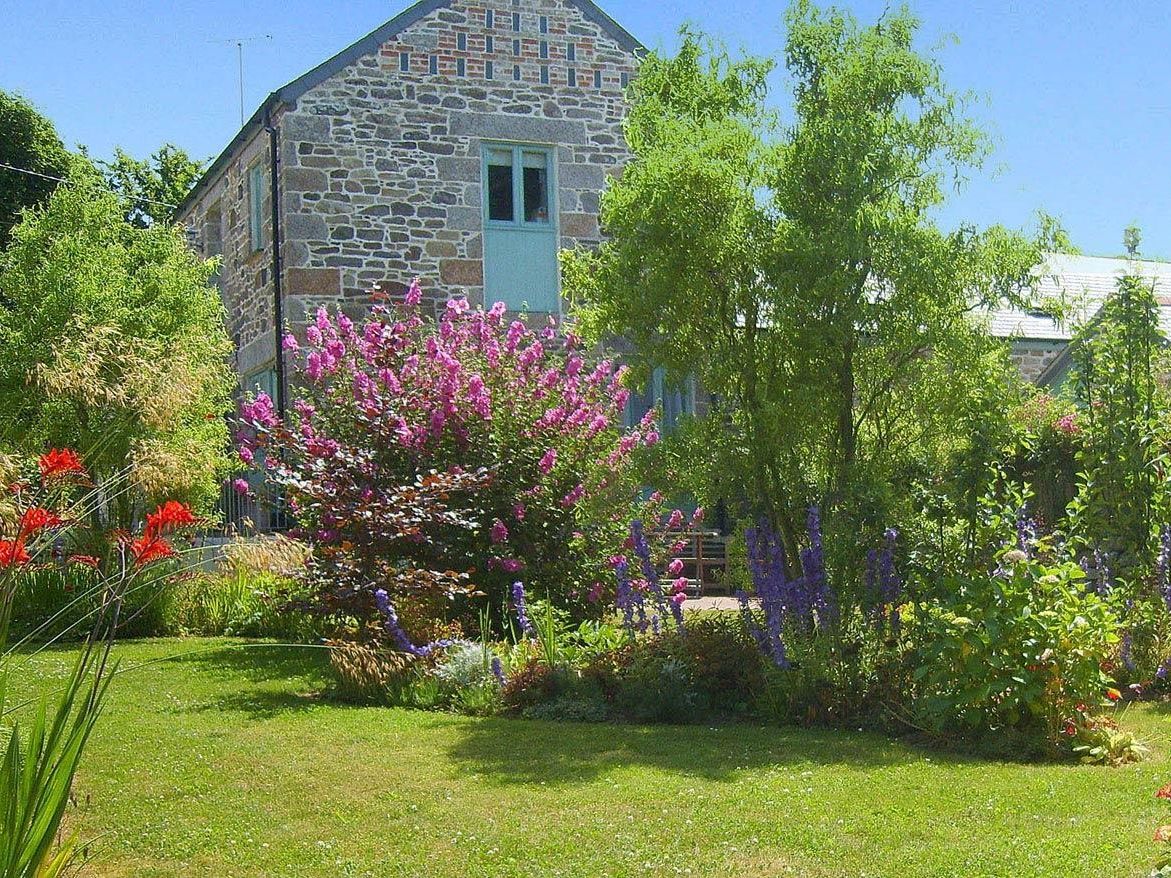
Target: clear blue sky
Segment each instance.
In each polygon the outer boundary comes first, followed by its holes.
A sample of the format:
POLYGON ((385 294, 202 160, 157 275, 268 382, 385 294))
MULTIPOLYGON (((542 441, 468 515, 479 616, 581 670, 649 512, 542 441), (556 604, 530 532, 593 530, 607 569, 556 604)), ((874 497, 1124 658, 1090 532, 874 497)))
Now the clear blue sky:
MULTIPOLYGON (((953 33, 960 43, 945 46, 942 57, 949 84, 982 97, 976 113, 993 135, 997 146, 990 165, 945 210, 942 221, 1031 227, 1034 212, 1041 207, 1063 219, 1077 245, 1089 253, 1119 253, 1123 226, 1135 221, 1144 229, 1144 253, 1171 258, 1171 5, 1164 0, 946 0, 910 4, 923 20, 922 45, 935 45, 953 33)), ((267 93, 315 65, 409 5, 395 0, 0 0, 0 88, 21 92, 54 120, 67 144, 86 143, 96 156, 108 156, 117 144, 140 156, 169 140, 202 157, 216 155, 239 127, 236 56, 228 38, 271 34, 274 39, 248 45, 245 58, 245 97, 249 115, 267 93)), ((690 21, 735 48, 775 56, 783 45, 782 0, 716 3, 693 0, 602 0, 603 7, 649 47, 671 49, 680 23, 690 21)), ((840 0, 866 22, 890 5, 880 0, 840 0)))

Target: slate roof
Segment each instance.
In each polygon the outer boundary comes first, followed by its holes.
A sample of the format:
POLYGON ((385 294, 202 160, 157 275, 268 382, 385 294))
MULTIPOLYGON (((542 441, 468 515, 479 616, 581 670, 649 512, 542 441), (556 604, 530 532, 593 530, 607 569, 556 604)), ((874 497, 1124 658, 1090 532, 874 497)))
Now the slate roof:
MULTIPOLYGON (((268 95, 256 111, 208 168, 177 209, 176 215, 181 215, 190 205, 209 182, 216 178, 224 165, 228 163, 240 145, 261 126, 267 123, 268 114, 279 104, 291 105, 307 91, 325 81, 362 57, 377 52, 380 46, 429 14, 449 4, 451 0, 420 0, 385 23, 317 66, 268 95)), ((644 45, 591 0, 562 0, 566 3, 578 7, 585 17, 596 24, 622 48, 633 53, 646 51, 644 45)))
MULTIPOLYGON (((1109 294, 1116 290, 1116 280, 1128 270, 1128 260, 1120 258, 1085 256, 1064 254, 1048 254, 1044 263, 1036 268, 1037 283, 1035 293, 1037 301, 1060 300, 1069 306, 1068 320, 1060 322, 1045 314, 1012 308, 998 309, 988 314, 990 332, 993 336, 1029 340, 1062 342, 1071 340, 1075 328, 1096 314, 1109 294)), ((1140 275, 1155 283, 1155 293, 1160 304, 1162 332, 1171 339, 1171 263, 1139 260, 1135 264, 1140 275)))

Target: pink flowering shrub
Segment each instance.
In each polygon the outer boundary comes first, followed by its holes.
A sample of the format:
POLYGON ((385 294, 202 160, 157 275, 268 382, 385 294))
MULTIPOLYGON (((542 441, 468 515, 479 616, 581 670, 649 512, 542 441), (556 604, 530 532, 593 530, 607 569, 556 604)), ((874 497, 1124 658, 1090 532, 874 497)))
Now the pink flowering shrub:
POLYGON ((362 325, 322 309, 307 329, 304 346, 289 335, 284 348, 296 355, 300 397, 282 425, 269 398, 262 394, 243 406, 239 454, 247 464, 263 458, 271 480, 283 490, 300 531, 315 544, 320 586, 331 595, 359 595, 371 619, 377 617, 372 593, 384 589, 393 601, 427 592, 445 597, 472 590, 486 593, 494 610, 504 609, 513 581, 523 580, 530 593, 585 612, 591 601, 613 596, 613 579, 605 560, 619 550, 631 518, 662 515, 661 502, 640 509, 632 457, 639 447, 656 441, 650 417, 630 432, 620 429, 628 392, 622 385, 622 371, 609 360, 589 361, 572 334, 560 335, 552 323, 538 331, 517 320, 507 322, 501 302, 485 312, 453 298, 437 321, 421 314, 417 282, 401 304, 376 306, 362 325), (396 491, 442 475, 441 495, 427 499, 431 512, 408 524, 397 520, 396 491), (437 577, 441 571, 458 571, 467 577, 437 577), (419 571, 431 571, 417 589, 419 571))

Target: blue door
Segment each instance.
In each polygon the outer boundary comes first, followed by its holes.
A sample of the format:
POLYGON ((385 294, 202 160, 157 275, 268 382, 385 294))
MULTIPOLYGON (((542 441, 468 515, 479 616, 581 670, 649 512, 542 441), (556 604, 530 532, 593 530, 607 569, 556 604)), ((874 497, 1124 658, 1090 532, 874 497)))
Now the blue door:
POLYGON ((486 305, 502 300, 510 311, 560 312, 557 250, 555 169, 552 148, 526 145, 485 144, 483 153, 484 209, 484 280, 486 305))

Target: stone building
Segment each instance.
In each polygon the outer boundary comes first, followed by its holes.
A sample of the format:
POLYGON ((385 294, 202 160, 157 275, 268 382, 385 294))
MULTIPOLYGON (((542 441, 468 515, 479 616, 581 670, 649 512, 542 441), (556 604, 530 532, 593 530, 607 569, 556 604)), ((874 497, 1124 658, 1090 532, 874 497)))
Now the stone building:
POLYGON ((432 298, 466 295, 473 304, 502 300, 513 310, 557 314, 562 310, 556 250, 599 242, 598 203, 607 175, 617 172, 627 155, 622 133, 626 86, 636 70, 641 44, 589 0, 422 0, 309 72, 270 94, 203 176, 178 212, 201 252, 223 259, 219 279, 243 388, 281 393, 284 369, 276 355, 281 324, 298 328, 320 305, 339 306, 356 315, 370 305, 374 286, 394 295, 418 275, 432 298))
POLYGON ((1043 264, 1037 267, 1034 300, 1041 306, 1060 305, 1065 312, 1062 320, 1054 317, 1050 311, 1024 311, 1017 309, 1000 309, 988 315, 988 327, 993 336, 1005 339, 1010 345, 1010 356, 1025 379, 1048 388, 1056 388, 1063 383, 1071 365, 1070 343, 1077 327, 1097 314, 1108 296, 1115 290, 1118 278, 1129 271, 1135 271, 1153 284, 1161 309, 1161 324, 1164 335, 1171 339, 1171 262, 1143 261, 1130 262, 1126 259, 1054 253, 1047 255, 1043 264))

